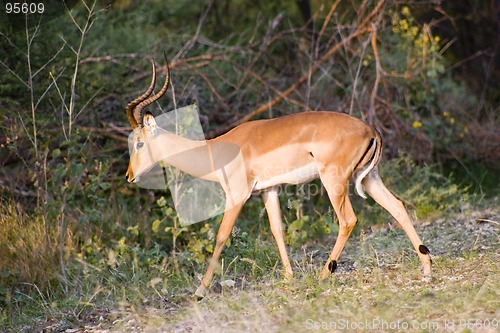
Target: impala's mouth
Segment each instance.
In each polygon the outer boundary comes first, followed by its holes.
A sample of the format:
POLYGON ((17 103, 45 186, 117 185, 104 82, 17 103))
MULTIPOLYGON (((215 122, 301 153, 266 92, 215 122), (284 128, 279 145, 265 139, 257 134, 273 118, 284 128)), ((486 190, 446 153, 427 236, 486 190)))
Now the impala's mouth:
POLYGON ((153 164, 142 170, 134 175, 134 178, 130 179, 128 171, 126 174, 126 178, 129 183, 137 183, 140 181, 142 176, 147 176, 147 173, 151 171, 155 166, 157 164, 153 164))
POLYGON ((140 181, 140 177, 136 177, 133 179, 129 179, 128 176, 126 177, 128 182, 131 183, 136 183, 140 181))
POLYGON ((140 179, 140 177, 136 176, 134 178, 130 178, 129 173, 127 170, 126 174, 126 178, 127 182, 132 183, 137 183, 140 179))

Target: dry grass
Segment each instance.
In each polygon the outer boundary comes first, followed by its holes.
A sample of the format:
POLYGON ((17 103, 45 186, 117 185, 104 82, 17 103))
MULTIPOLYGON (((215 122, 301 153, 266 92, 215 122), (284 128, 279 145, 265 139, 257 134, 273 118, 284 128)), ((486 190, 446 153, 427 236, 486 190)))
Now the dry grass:
MULTIPOLYGON (((12 274, 16 274, 16 279, 22 281, 30 281, 34 285, 44 285, 52 279, 56 279, 60 271, 60 246, 61 234, 65 235, 65 242, 71 241, 68 230, 62 233, 58 223, 53 223, 53 221, 46 221, 42 215, 38 216, 32 216, 23 210, 20 206, 13 202, 8 202, 0 201, 0 272, 12 274)), ((3 285, 9 285, 8 280, 10 276, 2 276, 3 285)), ((68 254, 63 252, 62 255, 66 258, 68 254)))
POLYGON ((398 230, 380 230, 352 238, 339 262, 339 271, 326 281, 319 282, 316 278, 328 247, 296 250, 293 254, 296 276, 293 281, 283 282, 277 268, 268 267, 262 276, 246 276, 235 273, 237 266, 224 272, 223 278, 226 282, 236 279, 236 287, 223 287, 220 292, 213 291, 200 303, 190 298, 195 286, 192 281, 184 288, 172 289, 172 281, 166 276, 148 275, 131 283, 116 287, 113 298, 104 304, 94 301, 89 302, 90 311, 86 311, 73 322, 53 321, 42 326, 46 332, 245 332, 320 332, 363 331, 366 326, 376 332, 400 331, 429 332, 498 332, 500 315, 499 221, 500 217, 497 207, 480 212, 465 211, 450 218, 417 227, 434 254, 434 271, 431 280, 422 279, 419 264, 404 233, 398 230))

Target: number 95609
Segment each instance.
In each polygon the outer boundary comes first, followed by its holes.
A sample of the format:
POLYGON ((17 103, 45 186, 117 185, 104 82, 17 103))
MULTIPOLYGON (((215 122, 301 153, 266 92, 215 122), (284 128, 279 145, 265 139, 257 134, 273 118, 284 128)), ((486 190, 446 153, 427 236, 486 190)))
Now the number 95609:
POLYGON ((45 8, 43 3, 25 3, 27 2, 22 3, 16 2, 11 3, 6 1, 5 6, 5 12, 8 14, 36 14, 34 13, 40 14, 44 13, 45 8))

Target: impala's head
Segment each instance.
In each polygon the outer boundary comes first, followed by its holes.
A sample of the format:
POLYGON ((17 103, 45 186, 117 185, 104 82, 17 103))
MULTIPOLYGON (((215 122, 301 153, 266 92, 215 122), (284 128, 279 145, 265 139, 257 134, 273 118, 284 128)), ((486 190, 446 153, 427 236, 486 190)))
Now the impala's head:
POLYGON ((169 73, 168 61, 166 61, 166 77, 165 82, 159 92, 151 97, 156 81, 156 71, 154 61, 152 61, 152 71, 153 71, 151 84, 143 94, 132 101, 127 105, 126 110, 127 117, 133 130, 133 135, 132 144, 130 148, 130 162, 126 173, 126 177, 129 182, 137 182, 142 174, 154 166, 154 162, 149 145, 150 140, 157 135, 157 128, 155 120, 152 114, 148 112, 144 113, 143 110, 144 108, 157 100, 165 94, 168 88, 170 76, 169 73))

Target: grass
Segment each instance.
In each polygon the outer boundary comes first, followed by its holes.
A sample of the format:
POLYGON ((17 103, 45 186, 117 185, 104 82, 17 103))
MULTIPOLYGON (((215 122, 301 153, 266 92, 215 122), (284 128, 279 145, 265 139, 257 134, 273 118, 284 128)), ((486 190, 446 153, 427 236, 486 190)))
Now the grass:
POLYGON ((242 331, 261 332, 275 332, 332 331, 332 328, 351 328, 362 323, 372 323, 376 331, 388 331, 375 323, 392 325, 399 322, 402 329, 405 322, 412 327, 419 324, 425 329, 415 331, 426 331, 424 325, 439 325, 442 329, 445 321, 475 318, 481 319, 494 318, 498 307, 498 286, 492 267, 499 258, 494 255, 482 257, 482 264, 478 266, 474 260, 467 260, 462 266, 464 271, 456 277, 453 260, 437 260, 436 266, 445 269, 430 281, 420 279, 417 270, 401 268, 385 269, 366 269, 338 274, 329 281, 318 283, 310 272, 301 275, 290 283, 260 283, 246 290, 230 292, 199 304, 192 304, 187 311, 182 311, 181 319, 173 325, 164 320, 159 322, 162 330, 185 331, 189 330, 236 332, 242 331), (491 274, 478 279, 473 277, 473 271, 491 274))
MULTIPOLYGON (((101 93, 115 95, 117 87, 124 95, 132 90, 123 79, 134 71, 129 63, 116 71, 104 63, 83 66, 85 57, 100 54, 129 54, 123 45, 134 45, 133 58, 139 53, 154 53, 156 43, 168 35, 165 30, 143 37, 143 30, 159 31, 152 20, 149 24, 142 19, 151 15, 133 15, 134 20, 127 19, 127 11, 101 11, 93 0, 85 6, 76 7, 71 20, 61 20, 16 36, 3 36, 13 48, 13 60, 23 52, 27 63, 10 68, 3 64, 13 76, 20 86, 7 84, 6 91, 29 87, 29 98, 12 104, 18 115, 6 125, 6 145, 25 165, 19 173, 17 164, 8 174, 14 174, 12 193, 17 196, 17 183, 44 189, 27 195, 39 199, 36 205, 0 199, 0 332, 165 332, 251 332, 354 331, 353 323, 379 323, 375 331, 391 331, 391 324, 438 323, 437 327, 420 327, 413 331, 444 331, 446 322, 458 325, 447 331, 461 331, 460 325, 476 318, 481 323, 498 324, 498 228, 499 208, 475 212, 463 205, 469 201, 466 192, 429 168, 415 172, 409 158, 387 169, 392 188, 408 203, 412 203, 419 218, 433 223, 419 226, 419 232, 434 254, 435 270, 431 281, 421 279, 419 263, 406 236, 400 230, 386 228, 387 218, 378 208, 357 209, 361 222, 342 255, 337 273, 322 283, 316 278, 334 242, 334 235, 314 237, 327 229, 336 231, 333 218, 321 197, 300 208, 304 198, 288 201, 291 208, 283 211, 288 226, 291 257, 296 275, 293 281, 282 281, 280 260, 268 228, 263 219, 233 234, 231 247, 225 250, 217 282, 208 297, 199 303, 191 297, 204 269, 205 255, 213 245, 215 222, 207 227, 171 228, 176 214, 167 206, 155 207, 153 194, 138 189, 124 188, 122 175, 118 184, 114 179, 119 172, 121 153, 115 154, 116 142, 104 141, 102 135, 91 136, 76 130, 75 124, 90 126, 98 121, 89 106, 96 104, 108 120, 108 112, 121 103, 100 103, 101 93), (161 218, 162 228, 155 232, 153 216, 161 218), (113 35, 108 35, 109 22, 114 23, 113 35)), ((435 117, 421 129, 415 131, 434 143, 438 150, 466 127, 448 122, 447 117, 435 117)), ((422 91, 420 80, 406 82, 403 107, 395 108, 410 125, 415 111, 433 106, 428 102, 444 94, 437 90, 423 100, 412 91, 422 91), (412 110, 405 105, 411 100, 412 110)), ((238 99, 221 101, 238 111, 262 102, 254 99, 253 89, 246 89, 238 99)), ((258 70, 262 51, 272 59, 282 59, 281 51, 250 48, 242 48, 259 54, 252 63, 258 70)), ((218 78, 239 69, 222 60, 220 69, 211 68, 218 78)), ((259 202, 258 207, 249 203, 245 222, 256 221, 263 204, 259 202)), ((173 50, 188 44, 177 36, 168 43, 173 50)), ((225 79, 211 91, 227 91, 231 79, 225 79)), ((340 104, 337 100, 327 101, 322 94, 318 105, 340 104)), ((336 61, 332 61, 340 71, 355 72, 336 61)), ((205 55, 217 50, 200 44, 205 55)), ((350 75, 340 86, 353 87, 350 75)), ((338 91, 350 101, 351 91, 338 91)), ((195 29, 180 25, 183 34, 195 29)), ((497 188, 497 181, 494 174, 489 182, 497 188)), ((397 45, 405 40, 398 39, 386 45, 397 45)), ((269 31, 262 38, 263 44, 271 36, 269 31)), ((179 23, 188 17, 179 12, 179 23)), ((455 92, 448 98, 462 100, 455 92)), ((365 52, 353 52, 353 60, 365 52)), ((296 47, 287 39, 283 45, 296 47)), ((394 331, 409 330, 400 325, 394 331)), ((402 53, 405 64, 409 52, 402 53)), ((464 330, 478 331, 474 325, 464 330)), ((398 79, 388 85, 401 85, 398 79)), ((481 176, 475 186, 481 189, 481 176)), ((157 8, 146 6, 155 14, 157 8)), ((421 63, 418 55, 413 63, 421 63)))
POLYGON ((73 276, 69 274, 69 292, 50 290, 42 291, 34 284, 11 294, 2 313, 5 332, 239 332, 333 332, 362 330, 366 326, 377 332, 398 331, 429 332, 499 332, 498 323, 500 318, 499 217, 498 206, 494 200, 491 207, 480 211, 467 210, 435 222, 417 226, 418 231, 433 253, 434 269, 431 280, 422 279, 420 272, 420 264, 404 232, 390 228, 380 228, 375 231, 366 230, 351 238, 341 258, 337 272, 331 278, 320 282, 316 278, 334 241, 333 235, 290 251, 296 277, 290 281, 283 281, 279 259, 271 239, 248 239, 246 243, 262 250, 262 257, 242 257, 228 250, 216 282, 208 296, 199 303, 192 298, 197 282, 195 277, 157 265, 142 269, 133 260, 106 270, 83 262, 79 266, 84 272, 73 276))

